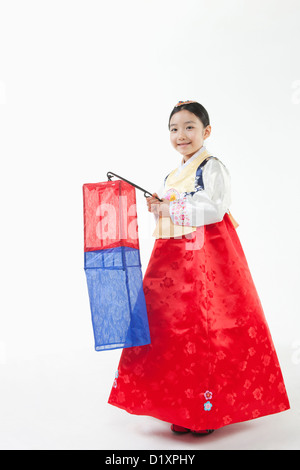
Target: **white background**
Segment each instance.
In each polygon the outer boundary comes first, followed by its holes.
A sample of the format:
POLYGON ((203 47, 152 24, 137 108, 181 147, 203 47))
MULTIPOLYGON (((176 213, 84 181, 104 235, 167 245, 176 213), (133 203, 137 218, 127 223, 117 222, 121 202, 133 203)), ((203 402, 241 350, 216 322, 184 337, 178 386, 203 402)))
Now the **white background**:
MULTIPOLYGON (((300 0, 252 0, 201 0, 29 1, 6 0, 0 3, 1 237, 0 385, 0 449, 300 449, 300 411, 299 228, 300 86, 299 42, 300 0), (82 184, 107 180, 106 171, 113 171, 152 192, 160 192, 163 178, 181 162, 181 156, 171 147, 167 125, 170 113, 177 100, 198 100, 209 112, 213 130, 205 146, 229 168, 232 180, 232 214, 239 223, 238 233, 270 327, 284 375, 292 409, 284 413, 226 427, 201 440, 173 435, 168 424, 148 417, 132 416, 106 403, 122 350, 95 352, 83 260, 83 225, 82 184)), ((142 192, 137 191, 142 269, 144 274, 152 250, 154 222, 142 192)))

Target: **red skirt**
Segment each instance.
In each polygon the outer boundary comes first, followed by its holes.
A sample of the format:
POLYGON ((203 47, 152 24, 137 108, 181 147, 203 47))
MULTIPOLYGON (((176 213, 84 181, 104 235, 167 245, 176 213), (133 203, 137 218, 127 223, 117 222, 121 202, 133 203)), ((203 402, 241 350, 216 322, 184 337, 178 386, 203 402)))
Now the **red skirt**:
POLYGON ((290 408, 281 370, 260 300, 258 295, 237 233, 227 213, 221 222, 200 227, 191 235, 180 238, 156 239, 143 281, 152 344, 143 346, 123 349, 108 402, 133 414, 150 416, 194 430, 219 428, 228 424, 240 422, 280 412, 290 408))

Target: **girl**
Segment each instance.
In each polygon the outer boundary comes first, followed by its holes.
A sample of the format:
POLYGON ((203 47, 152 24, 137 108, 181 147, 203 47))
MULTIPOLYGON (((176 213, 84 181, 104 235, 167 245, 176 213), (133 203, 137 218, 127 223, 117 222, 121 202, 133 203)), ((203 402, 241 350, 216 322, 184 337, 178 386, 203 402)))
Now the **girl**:
POLYGON ((173 146, 182 156, 181 164, 167 175, 164 181, 164 194, 160 203, 157 193, 147 199, 148 210, 154 214, 157 224, 153 234, 156 238, 143 282, 151 337, 151 345, 123 349, 108 403, 134 414, 151 416, 170 423, 173 432, 207 434, 225 425, 253 419, 290 409, 289 403, 279 363, 262 307, 236 230, 237 224, 229 212, 231 202, 229 173, 225 165, 216 157, 211 156, 203 144, 210 134, 211 128, 208 113, 202 105, 194 101, 180 101, 172 110, 169 120, 170 139, 173 146))

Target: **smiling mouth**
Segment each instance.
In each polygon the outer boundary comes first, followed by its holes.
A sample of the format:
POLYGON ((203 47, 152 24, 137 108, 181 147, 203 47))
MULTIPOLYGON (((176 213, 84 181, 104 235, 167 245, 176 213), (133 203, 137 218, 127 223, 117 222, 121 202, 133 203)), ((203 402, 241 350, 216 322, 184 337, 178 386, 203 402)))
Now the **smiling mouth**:
POLYGON ((191 143, 184 143, 182 144, 177 144, 180 146, 189 145, 191 143))

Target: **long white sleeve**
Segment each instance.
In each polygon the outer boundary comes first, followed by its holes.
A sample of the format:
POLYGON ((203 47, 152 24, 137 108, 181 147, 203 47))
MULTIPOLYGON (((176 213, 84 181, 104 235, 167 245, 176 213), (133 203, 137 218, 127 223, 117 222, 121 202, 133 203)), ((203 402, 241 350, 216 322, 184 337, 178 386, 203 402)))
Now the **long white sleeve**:
POLYGON ((202 172, 202 176, 204 188, 195 187, 195 193, 181 193, 179 199, 170 202, 169 210, 171 219, 175 225, 200 226, 220 222, 231 205, 231 180, 229 172, 225 165, 217 157, 213 157, 204 165, 202 172))

